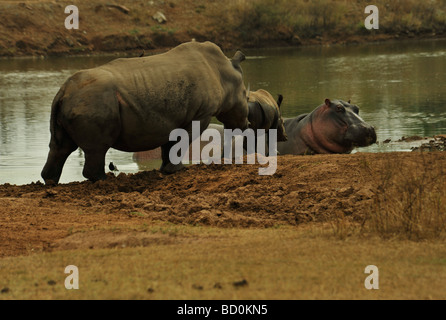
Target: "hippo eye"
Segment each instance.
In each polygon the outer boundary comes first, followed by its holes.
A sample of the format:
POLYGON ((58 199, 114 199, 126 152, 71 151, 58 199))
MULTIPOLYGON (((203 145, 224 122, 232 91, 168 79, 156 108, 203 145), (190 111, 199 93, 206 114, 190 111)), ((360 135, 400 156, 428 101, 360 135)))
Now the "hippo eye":
POLYGON ((336 107, 336 111, 339 112, 345 112, 345 110, 344 106, 340 105, 337 105, 336 107))

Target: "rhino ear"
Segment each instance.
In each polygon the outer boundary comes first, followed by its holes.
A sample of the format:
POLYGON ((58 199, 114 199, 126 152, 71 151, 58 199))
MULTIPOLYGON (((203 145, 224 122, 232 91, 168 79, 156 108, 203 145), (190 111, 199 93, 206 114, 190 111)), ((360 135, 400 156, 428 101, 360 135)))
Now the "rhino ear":
POLYGON ((278 94, 278 97, 277 104, 280 110, 280 108, 281 104, 283 100, 283 96, 282 94, 278 94))
POLYGON ((235 54, 233 58, 231 59, 232 65, 233 63, 234 68, 239 69, 240 67, 240 63, 246 59, 245 55, 239 50, 235 53, 235 54))
POLYGON ((328 98, 326 99, 325 100, 325 104, 328 108, 330 106, 331 102, 328 98))

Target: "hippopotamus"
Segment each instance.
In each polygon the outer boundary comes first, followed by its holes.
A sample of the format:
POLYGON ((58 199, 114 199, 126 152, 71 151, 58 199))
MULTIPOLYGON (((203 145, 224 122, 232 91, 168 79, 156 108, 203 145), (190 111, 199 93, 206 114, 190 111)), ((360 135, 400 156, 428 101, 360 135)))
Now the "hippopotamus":
POLYGON ((340 154, 349 153, 356 147, 363 147, 368 146, 376 142, 377 137, 374 127, 366 123, 359 115, 359 107, 341 100, 334 100, 326 99, 324 103, 308 114, 300 115, 294 118, 286 118, 284 121, 284 126, 288 136, 287 142, 278 142, 278 152, 283 155, 288 154, 300 155, 309 154, 332 154, 336 153, 340 154))
POLYGON ((77 72, 64 83, 54 98, 51 109, 50 129, 51 135, 49 155, 41 174, 45 182, 58 183, 65 161, 70 154, 79 147, 83 150, 86 157, 82 175, 93 182, 105 178, 105 153, 111 148, 128 152, 135 152, 162 147, 162 164, 160 170, 165 173, 172 173, 182 168, 182 164, 172 164, 169 159, 169 151, 176 141, 169 141, 170 132, 175 129, 184 129, 190 133, 193 121, 199 121, 202 131, 206 128, 214 115, 227 128, 244 130, 249 126, 247 96, 240 64, 246 58, 241 51, 237 51, 232 59, 227 58, 218 46, 210 42, 201 43, 193 41, 178 46, 165 53, 146 57, 120 58, 98 67, 77 72))

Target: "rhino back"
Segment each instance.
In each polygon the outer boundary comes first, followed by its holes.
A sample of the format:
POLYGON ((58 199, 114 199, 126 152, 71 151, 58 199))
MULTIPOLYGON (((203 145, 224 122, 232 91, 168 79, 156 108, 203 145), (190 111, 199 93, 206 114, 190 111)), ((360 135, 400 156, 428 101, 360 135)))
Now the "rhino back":
POLYGON ((79 72, 69 79, 68 91, 71 97, 71 107, 78 110, 73 113, 83 114, 85 118, 92 117, 119 117, 120 135, 114 146, 115 148, 126 151, 148 150, 167 142, 170 132, 176 128, 187 128, 193 119, 202 121, 203 131, 209 122, 211 117, 217 114, 234 99, 230 94, 242 81, 229 60, 216 45, 209 43, 188 43, 179 46, 163 54, 141 58, 117 59, 99 67, 79 72))

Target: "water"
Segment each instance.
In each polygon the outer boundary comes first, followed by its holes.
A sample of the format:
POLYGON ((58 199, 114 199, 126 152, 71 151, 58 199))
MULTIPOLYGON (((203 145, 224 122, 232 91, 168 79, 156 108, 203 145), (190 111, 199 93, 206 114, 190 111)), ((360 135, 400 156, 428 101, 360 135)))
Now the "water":
MULTIPOLYGON (((382 142, 386 139, 397 140, 403 136, 429 136, 446 133, 446 41, 412 41, 381 44, 340 47, 317 47, 243 50, 248 58, 243 64, 245 84, 253 90, 264 88, 274 95, 281 93, 285 97, 282 106, 283 117, 290 117, 310 112, 327 98, 349 100, 359 106, 362 118, 376 127, 378 140, 382 142)), ((64 81, 77 70, 94 67, 112 60, 114 56, 95 57, 73 57, 38 59, 0 59, 0 183, 23 184, 41 180, 40 172, 46 160, 50 137, 49 128, 50 108, 53 98, 64 81)), ((120 172, 130 173, 152 168, 133 161, 131 153, 110 150, 105 158, 107 164, 111 161, 118 165, 120 172)), ((68 158, 60 182, 82 181, 83 153, 78 149, 68 158)), ((388 144, 381 143, 365 148, 358 148, 356 152, 410 151, 411 144, 393 142, 388 144)), ((227 52, 230 57, 235 52, 227 52)))

